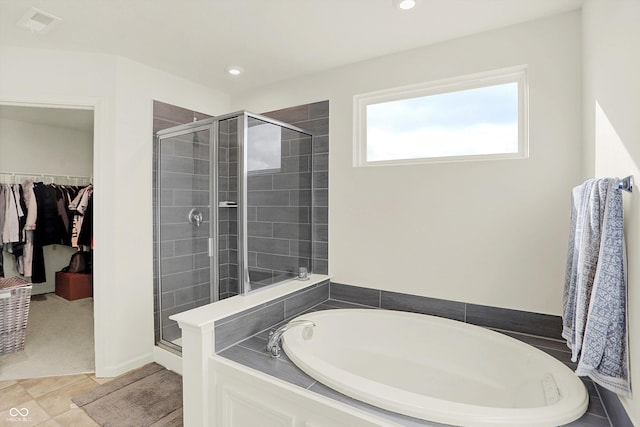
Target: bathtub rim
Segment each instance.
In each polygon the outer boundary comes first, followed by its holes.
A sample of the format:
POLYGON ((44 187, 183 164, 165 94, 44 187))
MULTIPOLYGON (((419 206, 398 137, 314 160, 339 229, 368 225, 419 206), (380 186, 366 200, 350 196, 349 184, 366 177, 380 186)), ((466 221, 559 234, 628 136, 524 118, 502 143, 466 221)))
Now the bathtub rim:
POLYGON ((589 402, 589 395, 583 382, 566 366, 552 356, 528 344, 509 336, 487 328, 441 317, 417 313, 383 309, 331 309, 300 315, 291 320, 310 319, 334 315, 349 316, 350 312, 409 317, 415 318, 491 337, 512 346, 529 351, 534 351, 537 356, 555 367, 554 372, 560 371, 562 377, 555 380, 563 379, 562 385, 557 384, 563 396, 559 402, 546 406, 530 408, 499 408, 462 403, 423 395, 380 383, 346 371, 311 354, 305 360, 286 342, 289 335, 289 343, 295 343, 300 332, 293 328, 283 334, 283 348, 291 361, 304 372, 322 384, 352 398, 389 411, 427 421, 441 422, 453 425, 499 425, 538 426, 561 425, 577 420, 586 412, 589 402), (398 397, 391 402, 386 398, 375 395, 368 391, 379 388, 398 397), (429 409, 427 416, 420 402, 429 402, 429 409), (335 379, 340 377, 341 381, 336 383, 335 379), (558 416, 558 411, 562 412, 563 416, 558 416), (356 388, 350 384, 361 385, 356 388), (533 417, 536 421, 529 421, 533 417), (495 415, 498 410, 501 414, 495 415))

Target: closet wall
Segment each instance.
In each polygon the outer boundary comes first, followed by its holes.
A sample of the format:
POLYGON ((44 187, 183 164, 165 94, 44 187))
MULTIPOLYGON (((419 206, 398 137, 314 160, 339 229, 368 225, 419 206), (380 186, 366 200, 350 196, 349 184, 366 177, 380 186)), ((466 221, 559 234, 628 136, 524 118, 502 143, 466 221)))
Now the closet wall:
MULTIPOLYGON (((2 106, 0 112, 0 172, 15 172, 81 176, 93 176, 93 146, 92 111, 52 109, 47 108, 2 106)), ((44 283, 34 284, 32 294, 46 293, 55 291, 55 273, 68 264, 71 255, 76 249, 60 245, 44 246, 45 267, 47 279, 44 283)), ((13 256, 3 253, 5 278, 17 275, 13 256)))

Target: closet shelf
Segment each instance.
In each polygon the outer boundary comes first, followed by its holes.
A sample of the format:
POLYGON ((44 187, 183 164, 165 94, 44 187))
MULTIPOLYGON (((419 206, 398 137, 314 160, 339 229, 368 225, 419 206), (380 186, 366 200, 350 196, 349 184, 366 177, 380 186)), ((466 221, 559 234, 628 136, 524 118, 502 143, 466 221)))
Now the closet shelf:
POLYGON ((37 182, 41 182, 49 184, 74 185, 87 185, 93 183, 93 178, 85 176, 59 175, 53 174, 33 173, 0 171, 0 183, 9 184, 17 184, 22 183, 25 179, 30 179, 37 182))

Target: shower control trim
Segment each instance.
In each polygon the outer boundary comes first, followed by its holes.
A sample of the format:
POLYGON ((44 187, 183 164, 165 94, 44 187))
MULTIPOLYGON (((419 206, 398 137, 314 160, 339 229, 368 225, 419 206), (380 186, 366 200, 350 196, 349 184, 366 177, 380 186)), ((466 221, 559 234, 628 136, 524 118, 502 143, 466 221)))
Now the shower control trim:
POLYGON ((237 202, 231 201, 220 201, 218 205, 219 208, 236 208, 238 207, 237 202))
POLYGON ((192 224, 198 227, 202 224, 203 220, 203 215, 201 211, 195 208, 192 208, 188 214, 188 221, 192 224))

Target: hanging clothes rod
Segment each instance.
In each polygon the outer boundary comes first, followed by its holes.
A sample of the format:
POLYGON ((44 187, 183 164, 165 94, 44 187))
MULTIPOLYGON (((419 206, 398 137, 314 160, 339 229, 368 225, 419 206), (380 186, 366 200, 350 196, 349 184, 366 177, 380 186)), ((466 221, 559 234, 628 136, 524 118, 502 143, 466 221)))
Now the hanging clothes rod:
POLYGON ((633 188, 634 181, 633 179, 633 175, 631 175, 627 177, 620 180, 618 188, 622 190, 624 190, 628 192, 632 192, 633 188))
POLYGON ((25 179, 30 179, 34 181, 39 181, 52 184, 50 183, 73 185, 86 185, 91 184, 93 180, 92 177, 80 176, 35 173, 13 172, 0 171, 0 183, 6 183, 13 184, 22 183, 25 179))

